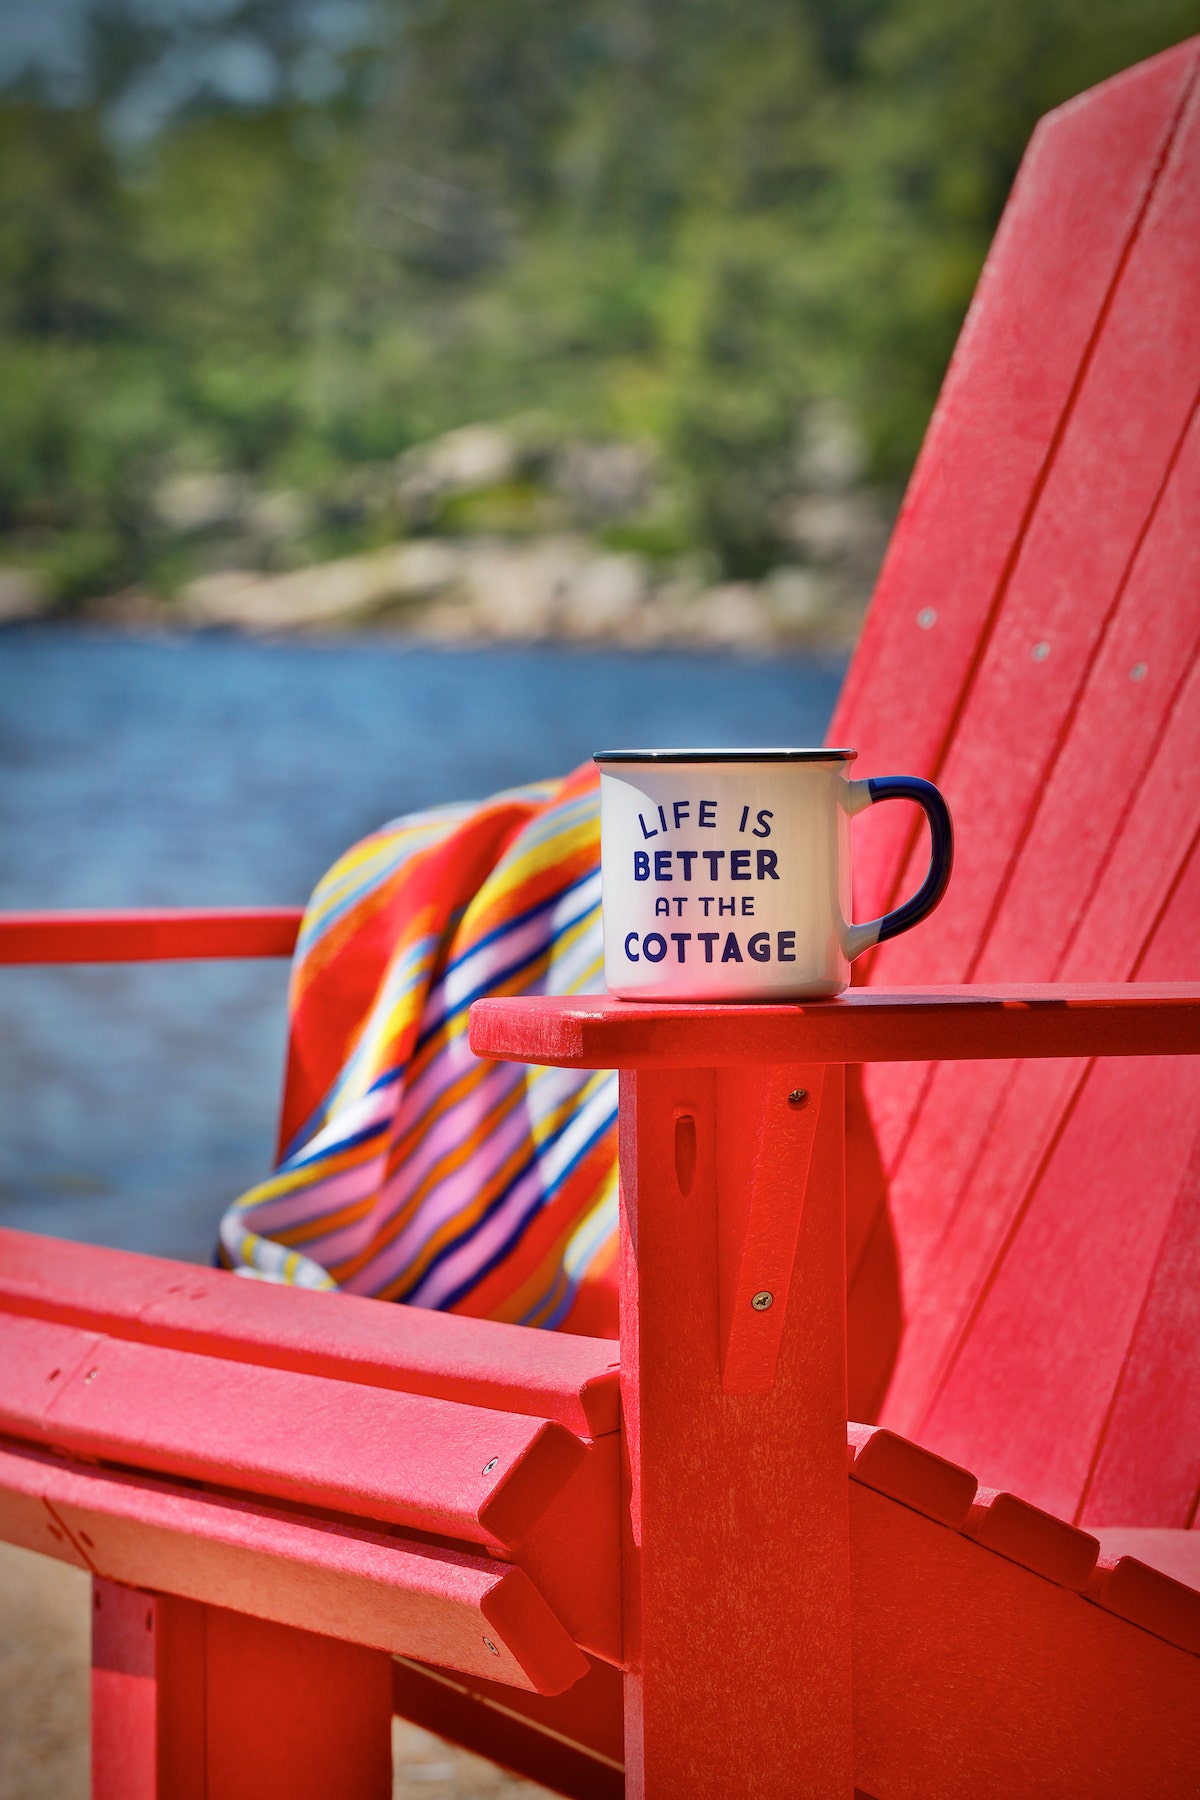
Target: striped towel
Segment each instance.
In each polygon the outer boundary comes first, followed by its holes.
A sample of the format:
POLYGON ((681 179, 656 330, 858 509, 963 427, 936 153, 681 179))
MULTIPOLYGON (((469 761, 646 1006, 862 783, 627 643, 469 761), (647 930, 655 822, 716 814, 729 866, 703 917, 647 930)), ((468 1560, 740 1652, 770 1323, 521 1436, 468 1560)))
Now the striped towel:
POLYGON ((481 1061, 467 1047, 467 1007, 483 994, 596 992, 603 989, 600 913, 598 785, 591 764, 565 779, 503 793, 487 802, 432 810, 402 818, 357 843, 315 889, 302 923, 291 980, 288 1064, 277 1170, 229 1207, 220 1226, 219 1260, 241 1274, 286 1283, 336 1289, 431 1308, 601 1336, 616 1336, 616 1075, 481 1061))

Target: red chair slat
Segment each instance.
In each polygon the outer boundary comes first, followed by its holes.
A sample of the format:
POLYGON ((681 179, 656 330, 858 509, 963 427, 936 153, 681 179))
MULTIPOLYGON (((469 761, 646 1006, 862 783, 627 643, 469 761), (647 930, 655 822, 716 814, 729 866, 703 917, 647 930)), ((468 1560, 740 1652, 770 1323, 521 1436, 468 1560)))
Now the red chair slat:
MULTIPOLYGON (((830 741, 854 743, 866 768, 936 775, 1037 492, 1090 348, 1195 76, 1199 51, 1194 40, 1085 95, 1042 122, 1032 141, 961 337, 898 523, 860 645, 833 722, 830 741), (938 615, 932 629, 922 630, 917 617, 929 607, 938 615)), ((913 827, 891 808, 863 836, 855 877, 861 917, 882 911, 898 887, 900 855, 913 827)))
POLYGON ((958 1529, 966 1522, 977 1490, 976 1478, 969 1471, 885 1429, 852 1424, 848 1428, 848 1441, 851 1454, 850 1471, 852 1478, 946 1526, 958 1529))
MULTIPOLYGON (((1200 184, 1200 96, 1191 100, 1128 256, 1022 543, 1020 554, 939 774, 970 856, 962 860, 939 912, 936 932, 906 935, 881 948, 872 978, 902 984, 915 979, 969 980, 989 939, 996 908, 1021 847, 1037 830, 1046 783, 1078 722, 1077 708, 1166 485, 1175 469, 1200 389, 1200 184)), ((1128 756, 1120 700, 1108 695, 1108 729, 1126 753, 1120 760, 1127 779, 1140 774, 1140 760, 1128 756)), ((1157 603, 1178 601, 1191 625, 1185 655, 1195 649, 1196 601, 1183 582, 1173 581, 1157 603)), ((1077 892, 1078 871, 1060 864, 1052 889, 1077 892)))
POLYGON ((559 1692, 588 1670, 586 1661, 523 1571, 501 1562, 341 1523, 335 1531, 310 1517, 113 1472, 74 1467, 12 1447, 0 1446, 0 1501, 7 1534, 15 1504, 23 1500, 46 1524, 34 1549, 83 1564, 107 1579, 234 1609, 311 1631, 428 1660, 546 1693, 559 1692))
MULTIPOLYGON (((1069 1106, 1074 1104, 1088 1073, 1078 1061, 1032 1067, 982 1067, 973 1091, 968 1070, 944 1066, 934 1077, 937 1105, 931 1097, 891 1195, 906 1260, 909 1285, 908 1322, 885 1412, 887 1422, 901 1430, 916 1430, 942 1366, 987 1279, 1069 1106), (937 1251, 936 1278, 925 1279, 925 1266, 937 1251), (963 1180, 963 1138, 972 1157, 963 1180), (991 1116, 978 1117, 986 1102, 991 1116)), ((1182 873, 1174 874, 1179 855, 1200 827, 1200 792, 1190 774, 1200 756, 1200 672, 1195 666, 1164 733, 1153 777, 1140 793, 1064 961, 1069 973, 1106 964, 1139 979, 1164 968, 1200 969, 1200 858, 1193 849, 1182 873)), ((1130 1165, 1131 1195, 1143 1191, 1147 1165, 1130 1165)), ((1173 1075, 1194 1093, 1195 1072, 1173 1075)), ((887 1072, 870 1071, 873 1083, 887 1072)))
POLYGON ((1099 1555, 1098 1540, 1013 1494, 982 1489, 977 1494, 964 1528, 966 1533, 987 1548, 1064 1587, 1081 1591, 1087 1585, 1099 1555))
POLYGON ((303 913, 299 907, 267 908, 149 909, 104 912, 77 911, 10 913, 0 916, 0 964, 49 964, 288 956, 293 951, 303 913))
MULTIPOLYGON (((1010 1240, 996 1256, 989 1283, 940 1387, 916 1428, 916 1435, 942 1454, 973 1463, 988 1485, 1007 1484, 1063 1517, 1074 1518, 1179 1187, 1193 1152, 1197 1123, 1189 1104, 1195 1081, 1185 1064, 1151 1059, 1136 1065, 1104 1062, 1093 1070, 1010 1240), (1153 1170, 1153 1181, 1134 1185, 1138 1166, 1153 1170)), ((1138 1517, 1127 1523, 1162 1522, 1138 1517)))
MULTIPOLYGON (((832 732, 876 770, 904 767, 939 779, 955 813, 959 852, 952 890, 932 924, 869 958, 868 981, 1145 980, 1200 972, 1200 942, 1183 914, 1200 912, 1200 881, 1192 860, 1200 824, 1200 536, 1200 311, 1200 93, 1194 40, 1044 120, 1026 158, 935 415, 832 732)), ((1175 1394, 1184 1291, 1170 1270, 1190 1265, 1184 1192, 1197 1100, 1196 1070, 1047 1061, 1028 1067, 1000 1060, 868 1068, 865 1095, 889 1184, 905 1321, 881 1421, 1073 1518, 1103 1474, 1133 1503, 1135 1443, 1146 1466, 1136 1524, 1178 1523, 1197 1492, 1196 1466, 1147 1395, 1153 1369, 1175 1394)), ((896 817, 860 826, 859 911, 876 909, 920 878, 922 844, 903 855, 906 826, 896 817)), ((855 1273, 866 1293, 889 1258, 888 1234, 877 1219, 855 1273)))
POLYGON ((0 1314, 0 1361, 7 1373, 0 1404, 0 1431, 63 1448, 77 1455, 182 1476, 501 1547, 520 1541, 587 1455, 582 1442, 555 1423, 417 1396, 109 1338, 29 1317, 0 1314))
POLYGON ((1185 1174, 1160 1246, 1157 1262, 1132 1339, 1080 1514, 1082 1522, 1090 1527, 1127 1524, 1149 1518, 1171 1527, 1185 1527, 1195 1519, 1200 1495, 1200 1387, 1194 1372, 1195 1347, 1200 1326, 1200 1145, 1185 1174))
POLYGON ((1107 1610, 1200 1656, 1200 1593, 1126 1554, 1113 1560, 1103 1556, 1089 1584, 1088 1594, 1107 1610))
POLYGON ((409 1307, 382 1307, 374 1300, 250 1281, 225 1272, 0 1228, 0 1312, 24 1313, 144 1342, 557 1421, 579 1436, 592 1437, 617 1430, 618 1374, 616 1348, 610 1341, 528 1331, 516 1326, 409 1307))

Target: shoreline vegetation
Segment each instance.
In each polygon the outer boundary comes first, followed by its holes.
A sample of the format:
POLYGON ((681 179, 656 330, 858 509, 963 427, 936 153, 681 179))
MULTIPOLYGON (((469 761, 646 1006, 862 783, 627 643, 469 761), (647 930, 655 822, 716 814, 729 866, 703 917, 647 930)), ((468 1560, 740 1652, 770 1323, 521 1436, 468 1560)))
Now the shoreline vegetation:
POLYGON ((388 463, 357 469, 352 483, 316 497, 285 488, 265 491, 228 472, 191 472, 161 482, 154 503, 159 530, 170 538, 188 575, 168 592, 140 583, 64 603, 31 565, 0 564, 0 623, 74 621, 115 628, 185 630, 224 628, 259 636, 378 631, 442 643, 537 642, 708 649, 846 651, 857 635, 890 526, 889 502, 863 479, 863 453, 849 420, 838 408, 811 408, 790 482, 777 501, 780 560, 758 579, 725 580, 711 556, 655 553, 654 523, 671 504, 651 449, 619 440, 557 441, 527 422, 511 427, 479 424, 452 431, 388 463), (343 556, 312 558, 313 536, 332 522, 349 523, 371 546, 343 556))
POLYGON ((1194 31, 1194 0, 833 0, 586 0, 558 9, 541 1, 205 0, 175 8, 133 0, 78 0, 56 51, 0 36, 0 617, 270 633, 393 630, 429 639, 843 650, 854 640, 894 514, 1010 185, 1036 120, 1052 106, 1194 31))

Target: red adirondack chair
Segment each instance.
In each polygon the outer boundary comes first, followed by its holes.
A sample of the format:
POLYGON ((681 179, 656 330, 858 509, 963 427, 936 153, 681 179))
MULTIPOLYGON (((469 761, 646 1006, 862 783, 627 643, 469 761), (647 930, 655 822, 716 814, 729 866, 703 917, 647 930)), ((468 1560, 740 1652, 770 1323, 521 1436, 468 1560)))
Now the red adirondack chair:
MULTIPOLYGON (((101 1796, 385 1795, 391 1707, 580 1800, 610 1796, 1183 1796, 1200 1782, 1200 1123, 1194 1057, 1200 1048, 1200 39, 1060 108, 1035 133, 957 350, 832 730, 874 769, 935 777, 957 818, 959 867, 933 922, 873 953, 865 984, 837 1002, 768 1007, 665 1007, 594 999, 481 1001, 471 1039, 481 1054, 621 1069, 622 1337, 615 1345, 259 1284, 156 1260, 0 1233, 0 1534, 95 1572, 94 1789, 101 1796)), ((295 927, 288 915, 9 921, 0 935, 7 960, 282 951, 295 927)), ((922 849, 896 807, 856 824, 859 917, 915 886, 922 849)))

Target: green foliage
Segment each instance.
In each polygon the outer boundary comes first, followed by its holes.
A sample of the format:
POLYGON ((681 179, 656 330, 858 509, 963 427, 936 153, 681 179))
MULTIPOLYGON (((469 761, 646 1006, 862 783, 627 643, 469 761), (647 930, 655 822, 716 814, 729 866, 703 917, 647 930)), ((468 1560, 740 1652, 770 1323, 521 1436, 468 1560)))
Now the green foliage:
MULTIPOLYGON (((66 600, 133 580, 177 581, 188 563, 156 517, 155 495, 172 470, 221 469, 314 494, 326 513, 311 542, 354 542, 354 513, 337 500, 349 472, 464 422, 535 415, 562 434, 628 437, 655 445, 663 482, 648 514, 607 528, 608 538, 672 554, 701 549, 732 574, 759 574, 779 558, 778 505, 793 479, 799 421, 811 400, 839 398, 861 426, 873 479, 896 485, 905 477, 1027 136, 1038 116, 1073 93, 1196 30, 1195 0, 834 0, 393 0, 385 31, 342 91, 316 103, 285 87, 256 108, 195 102, 137 149, 114 139, 114 107, 168 46, 169 32, 134 26, 113 0, 98 14, 90 98, 67 108, 26 87, 0 101, 0 523, 11 553, 44 561, 66 600)), ((528 529, 539 517, 537 493, 522 487, 443 510, 441 528, 528 529)), ((302 54, 289 0, 255 0, 230 16, 284 61, 302 54)))

